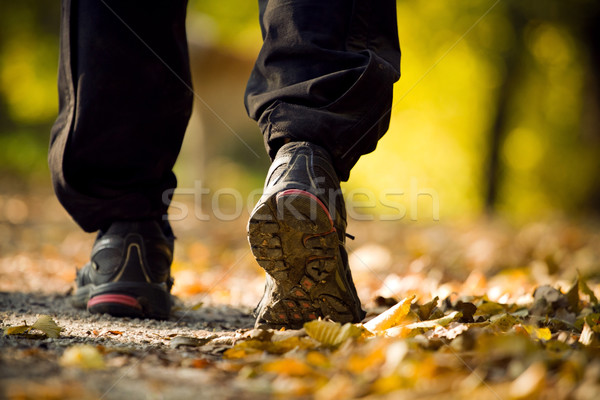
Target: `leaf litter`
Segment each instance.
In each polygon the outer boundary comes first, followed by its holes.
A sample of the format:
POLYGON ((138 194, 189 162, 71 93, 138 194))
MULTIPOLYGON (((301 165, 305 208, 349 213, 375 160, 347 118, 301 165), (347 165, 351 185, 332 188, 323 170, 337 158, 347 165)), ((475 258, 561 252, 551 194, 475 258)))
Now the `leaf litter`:
POLYGON ((535 290, 532 303, 528 306, 490 301, 486 296, 472 296, 464 300, 444 299, 438 314, 438 302, 435 298, 421 304, 412 296, 403 299, 383 313, 362 324, 341 324, 324 320, 313 321, 305 324, 304 331, 312 341, 300 336, 293 340, 273 341, 273 335, 254 335, 263 339, 240 339, 233 348, 224 353, 225 360, 246 365, 244 379, 268 380, 279 392, 295 395, 313 395, 319 398, 334 398, 344 390, 331 387, 353 385, 352 396, 379 395, 395 392, 408 392, 428 396, 449 391, 462 398, 487 387, 487 397, 494 397, 519 399, 536 397, 558 385, 563 395, 576 393, 589 365, 595 365, 594 388, 599 380, 600 331, 598 302, 584 280, 580 277, 567 292, 544 285, 535 290), (572 324, 557 324, 552 321, 565 313, 573 314, 572 324), (462 322, 465 308, 469 310, 471 322, 462 322), (278 384, 286 380, 289 390, 278 384), (476 369, 478 381, 473 382, 476 369), (411 309, 418 311, 410 316, 411 309))
MULTIPOLYGON (((415 231, 404 236, 395 234, 393 243, 382 241, 379 249, 403 247, 405 253, 385 259, 407 266, 404 270, 396 268, 381 278, 368 280, 369 271, 354 271, 362 298, 379 299, 367 305, 368 317, 362 324, 338 324, 329 320, 313 321, 300 330, 273 330, 246 329, 248 325, 226 322, 221 309, 212 308, 211 300, 198 297, 209 285, 196 286, 193 293, 179 292, 185 301, 176 309, 177 317, 168 323, 169 329, 139 320, 123 321, 102 316, 78 316, 89 331, 88 336, 70 327, 53 338, 50 321, 19 324, 15 316, 3 317, 4 344, 9 344, 0 361, 18 360, 23 365, 47 365, 64 378, 61 398, 69 398, 67 387, 76 387, 98 399, 85 380, 78 386, 68 383, 69 371, 77 371, 90 379, 114 369, 119 374, 131 370, 138 379, 122 378, 127 384, 145 382, 138 394, 148 393, 149 387, 171 388, 164 398, 194 398, 192 392, 177 392, 177 386, 209 388, 219 382, 216 398, 242 392, 252 397, 302 396, 320 399, 357 398, 480 398, 524 399, 541 397, 595 399, 600 391, 600 336, 597 274, 600 237, 582 235, 579 227, 570 226, 561 230, 538 224, 522 229, 509 238, 488 234, 478 226, 447 241, 437 229, 415 231), (174 329, 180 318, 191 322, 205 319, 204 332, 196 328, 174 329), (555 272, 575 266, 583 273, 558 276, 555 272), (486 241, 486 255, 476 253, 486 241), (55 352, 46 351, 46 346, 57 346, 55 352), (150 374, 150 368, 157 368, 156 374, 150 374), (432 246, 436 240, 444 245, 432 246)), ((55 387, 55 381, 30 378, 37 393, 55 387)), ((19 389, 4 393, 7 398, 26 398, 19 389)), ((116 388, 112 399, 124 394, 116 388)), ((214 265, 228 264, 225 257, 214 265)), ((116 378, 106 383, 107 388, 117 382, 116 378)), ((65 317, 56 316, 61 327, 65 317)))

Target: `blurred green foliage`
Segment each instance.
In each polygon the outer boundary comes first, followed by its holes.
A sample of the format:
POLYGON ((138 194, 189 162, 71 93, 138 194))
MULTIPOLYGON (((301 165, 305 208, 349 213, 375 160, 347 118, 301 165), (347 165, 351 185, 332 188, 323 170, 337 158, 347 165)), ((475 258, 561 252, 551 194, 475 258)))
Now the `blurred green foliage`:
POLYGON ((39 178, 47 176, 46 158, 49 129, 57 111, 58 101, 56 90, 56 79, 58 60, 58 39, 60 8, 56 1, 48 0, 25 0, 16 2, 3 2, 0 17, 0 175, 12 174, 22 178, 31 177, 39 178))
MULTIPOLYGON (((410 198, 430 188, 438 192, 441 218, 479 215, 486 207, 486 195, 491 185, 497 193, 488 200, 488 206, 517 219, 529 219, 560 211, 569 213, 595 211, 600 208, 597 197, 600 167, 600 137, 597 76, 598 70, 592 59, 599 37, 591 37, 587 29, 596 24, 600 4, 589 1, 503 2, 473 0, 444 2, 418 1, 398 1, 399 34, 403 52, 401 81, 395 86, 395 99, 390 130, 381 141, 376 152, 363 158, 353 172, 352 187, 370 185, 378 194, 395 187, 406 194, 397 201, 410 208, 410 198), (498 164, 490 165, 494 149, 498 154, 498 164), (411 186, 411 182, 416 182, 417 194, 411 186), (490 168, 497 170, 493 177, 490 168)), ((431 202, 425 195, 419 201, 419 219, 432 220, 431 202)))
MULTIPOLYGON (((524 1, 454 0, 448 1, 398 0, 398 23, 402 52, 402 78, 396 86, 391 127, 375 153, 365 156, 353 171, 347 190, 369 187, 377 197, 395 189, 395 201, 409 209, 414 190, 439 194, 440 218, 478 216, 488 207, 517 218, 533 218, 557 211, 572 213, 600 210, 600 163, 598 39, 592 28, 600 9, 600 3, 589 0, 559 1, 524 1)), ((22 0, 18 2, 4 2, 0 16, 0 174, 24 178, 47 176, 46 151, 49 131, 57 110, 56 79, 60 9, 57 0, 22 0)), ((191 0, 189 6, 188 25, 191 33, 200 32, 201 40, 248 58, 253 58, 260 47, 257 3, 246 0, 191 0)), ((428 196, 419 196, 419 219, 431 220, 431 205, 428 196)))

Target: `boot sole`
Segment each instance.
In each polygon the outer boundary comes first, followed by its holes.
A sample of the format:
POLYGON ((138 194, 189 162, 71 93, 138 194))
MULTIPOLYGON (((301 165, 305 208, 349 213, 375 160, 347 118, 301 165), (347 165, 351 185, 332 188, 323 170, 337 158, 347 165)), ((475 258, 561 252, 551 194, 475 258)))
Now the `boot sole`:
POLYGON ((329 211, 321 201, 311 193, 297 189, 288 189, 273 195, 255 209, 250 218, 248 228, 248 236, 252 251, 258 263, 273 279, 274 285, 269 304, 260 304, 257 325, 263 324, 275 328, 283 327, 300 328, 305 322, 319 318, 329 318, 338 322, 357 322, 362 312, 358 299, 353 297, 353 291, 347 281, 339 250, 340 242, 329 211))
POLYGON ((165 290, 164 285, 157 284, 130 282, 115 282, 95 286, 89 285, 79 288, 73 296, 73 305, 79 308, 86 308, 90 313, 99 314, 105 313, 117 317, 169 319, 171 304, 170 294, 165 290))

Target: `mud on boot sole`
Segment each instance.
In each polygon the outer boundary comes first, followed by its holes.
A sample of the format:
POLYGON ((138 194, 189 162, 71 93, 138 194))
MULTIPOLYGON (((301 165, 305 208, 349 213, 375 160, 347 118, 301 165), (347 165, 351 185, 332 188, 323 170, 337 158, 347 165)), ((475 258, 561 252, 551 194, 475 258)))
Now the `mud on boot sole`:
POLYGON ((354 289, 347 280, 340 254, 340 242, 329 211, 321 201, 311 193, 296 189, 289 189, 273 195, 255 209, 250 218, 248 226, 248 236, 252 251, 259 264, 272 278, 273 287, 270 296, 265 295, 258 308, 257 325, 273 327, 301 328, 304 322, 327 316, 336 322, 358 322, 362 317, 362 311, 359 300, 353 296, 354 289))

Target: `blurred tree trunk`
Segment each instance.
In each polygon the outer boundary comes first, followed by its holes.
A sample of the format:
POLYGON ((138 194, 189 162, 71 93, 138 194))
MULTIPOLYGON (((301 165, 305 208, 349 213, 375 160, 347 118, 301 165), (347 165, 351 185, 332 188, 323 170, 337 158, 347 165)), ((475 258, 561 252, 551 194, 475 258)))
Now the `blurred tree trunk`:
MULTIPOLYGON (((600 78, 598 74, 600 71, 600 7, 595 7, 595 9, 588 13, 583 24, 580 20, 575 28, 580 28, 580 38, 583 45, 584 43, 587 56, 587 68, 585 80, 584 95, 584 102, 582 116, 582 127, 581 131, 583 140, 586 145, 593 146, 600 152, 600 78)), ((590 184, 589 195, 585 208, 596 213, 600 213, 600 156, 596 161, 596 175, 590 184)))
POLYGON ((508 13, 512 14, 510 20, 514 22, 515 45, 510 48, 504 57, 505 69, 504 77, 497 94, 496 107, 496 114, 494 118, 489 136, 487 157, 484 159, 486 175, 484 176, 485 198, 485 209, 488 214, 494 213, 502 180, 503 170, 501 159, 501 152, 506 135, 508 120, 511 114, 509 109, 513 100, 519 91, 519 82, 522 75, 522 68, 527 50, 524 44, 524 31, 527 21, 522 14, 510 6, 508 13))

